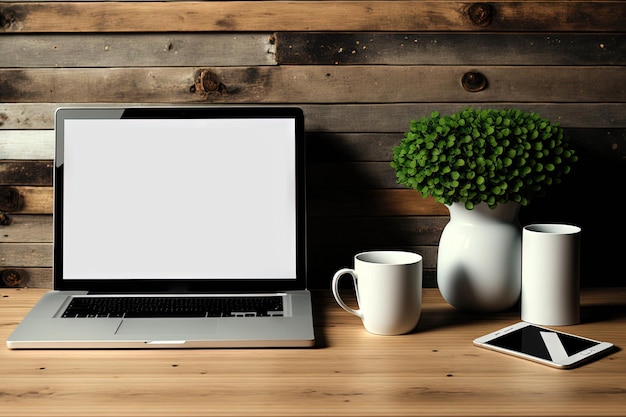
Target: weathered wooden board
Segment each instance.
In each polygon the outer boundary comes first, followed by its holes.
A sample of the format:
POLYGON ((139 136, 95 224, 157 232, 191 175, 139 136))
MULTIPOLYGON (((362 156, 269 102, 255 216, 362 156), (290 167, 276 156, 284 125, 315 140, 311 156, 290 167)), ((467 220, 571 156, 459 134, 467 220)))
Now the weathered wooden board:
MULTIPOLYGON (((594 128, 605 129, 626 128, 626 103, 543 103, 539 102, 527 103, 517 103, 508 101, 477 103, 444 103, 436 102, 424 102, 377 104, 321 104, 293 103, 304 109, 307 132, 384 133, 394 132, 401 133, 407 130, 411 119, 427 116, 435 109, 443 114, 450 114, 470 105, 481 108, 498 108, 515 107, 525 111, 534 111, 567 128, 594 128)), ((69 102, 41 103, 0 103, 0 146, 17 149, 21 147, 19 137, 13 138, 14 131, 7 135, 2 130, 19 129, 52 129, 54 124, 54 110, 60 106, 93 106, 138 105, 135 103, 122 100, 116 103, 73 103, 69 102)), ((38 133, 42 140, 53 141, 52 131, 38 133)), ((24 132, 22 138, 35 143, 39 138, 28 138, 28 133, 24 132)), ((32 159, 47 159, 40 156, 33 156, 32 159)), ((144 103, 143 106, 165 103, 144 103)), ((28 148, 22 152, 32 152, 28 148)), ((52 141, 46 146, 53 146, 52 141)))
POLYGON ((527 34, 461 33, 425 33, 409 34, 387 33, 320 33, 280 32, 275 34, 239 33, 179 34, 175 33, 133 34, 116 33, 100 34, 18 34, 0 37, 0 53, 3 67, 12 68, 25 67, 141 67, 164 66, 231 66, 276 65, 346 64, 355 65, 498 65, 504 62, 510 65, 624 65, 626 61, 626 35, 622 33, 557 33, 527 34))
POLYGON ((72 34, 58 34, 19 34, 0 36, 0 59, 2 67, 50 67, 54 68, 67 67, 130 67, 174 66, 178 67, 193 66, 230 66, 275 65, 273 33, 223 33, 201 34, 158 33, 148 34, 141 33, 129 34, 94 34, 90 33, 72 34))
POLYGON ((0 186, 0 212, 4 212, 24 214, 52 214, 53 202, 53 191, 52 187, 14 186, 0 186))
MULTIPOLYGON (((392 244, 391 246, 387 246, 383 245, 379 242, 358 245, 352 242, 350 247, 346 247, 345 243, 341 246, 317 246, 310 248, 309 254, 309 258, 312 264, 328 266, 338 269, 344 267, 353 267, 353 256, 362 251, 372 250, 373 247, 379 250, 408 250, 423 254, 423 268, 432 270, 436 269, 437 246, 403 245, 392 244)), ((342 228, 341 233, 349 233, 352 231, 343 229, 342 228)), ((330 277, 326 276, 327 280, 330 277)))
POLYGON ((322 162, 316 163, 315 162, 307 164, 307 178, 310 189, 347 189, 351 190, 360 189, 376 189, 405 188, 397 184, 395 170, 390 166, 389 162, 344 162, 338 163, 334 162, 326 163, 322 162))
POLYGON ((76 102, 125 102, 214 103, 371 103, 450 102, 481 103, 499 101, 532 102, 621 102, 626 96, 626 75, 621 67, 603 66, 548 67, 490 66, 427 66, 302 66, 179 68, 144 68, 0 69, 0 100, 6 102, 56 102, 60 100, 76 102), (478 92, 467 92, 460 81, 467 73, 480 73, 485 79, 488 87, 478 92))
MULTIPOLYGON (((416 191, 405 189, 391 189, 387 190, 363 190, 359 191, 351 190, 333 191, 311 190, 309 212, 313 216, 333 215, 338 216, 366 215, 377 216, 414 215, 438 215, 447 214, 445 207, 429 199, 422 199, 416 191)), ((43 187, 16 186, 12 188, 18 191, 20 195, 20 205, 13 205, 12 201, 4 201, 2 191, 4 187, 0 187, 0 207, 2 211, 18 214, 52 214, 52 187, 43 187)))
MULTIPOLYGON (((389 162, 357 162, 325 163, 308 163, 308 172, 309 186, 316 188, 351 188, 355 189, 370 188, 399 188, 395 183, 395 171, 390 167, 389 162)), ((22 161, 0 160, 0 185, 7 185, 52 186, 53 180, 52 161, 22 161)))
POLYGON ((10 223, 0 225, 0 243, 51 243, 53 238, 52 225, 52 215, 10 215, 10 223))
POLYGON ((321 288, 325 289, 330 288, 330 281, 334 273, 341 268, 354 266, 353 256, 360 252, 374 249, 383 250, 403 250, 412 251, 421 254, 423 258, 423 287, 432 288, 437 286, 436 277, 437 246, 409 246, 395 245, 387 247, 385 246, 367 246, 355 244, 357 245, 345 245, 341 247, 313 247, 309 252, 309 285, 313 288, 321 288))
MULTIPOLYGON (((313 216, 333 215, 338 216, 362 216, 433 215, 447 214, 446 208, 430 199, 422 199, 417 192, 407 189, 353 190, 334 190, 311 190, 309 198, 309 214, 313 216)), ((52 214, 53 206, 52 187, 12 186, 0 186, 0 210, 12 214, 52 214), (19 194, 19 200, 15 201, 8 189, 19 194)), ((125 202, 118 202, 121 208, 125 202)), ((113 200, 112 207, 116 204, 113 200)))
POLYGON ((276 60, 281 65, 326 65, 331 64, 364 65, 498 65, 505 63, 513 65, 626 65, 626 34, 622 33, 540 33, 441 33, 320 33, 278 32, 276 36, 276 60))
MULTIPOLYGON (((448 221, 447 217, 353 217, 346 219, 315 217, 310 220, 310 242, 309 259, 311 284, 313 288, 322 288, 326 287, 329 276, 337 268, 351 264, 353 255, 359 251, 375 248, 413 250, 423 255, 425 272, 431 277, 425 286, 434 286, 434 270, 436 266, 437 243, 443 227, 448 221)), ((22 286, 51 288, 52 272, 51 246, 52 238, 52 216, 35 216, 13 215, 11 225, 0 226, 3 261, 0 261, 0 275, 5 271, 18 271, 21 277, 27 277, 22 286)))
MULTIPOLYGON (((404 189, 404 187, 396 183, 395 171, 390 166, 388 161, 317 161, 313 159, 308 162, 308 186, 311 191, 318 190, 334 190, 333 194, 342 190, 404 189)), ((52 161, 0 161, 0 185, 11 186, 19 185, 38 186, 52 186, 52 161)), ((573 147, 587 160, 614 162, 626 162, 626 139, 623 135, 620 141, 598 141, 595 146, 585 146, 586 142, 574 143, 573 147)), ((6 211, 11 211, 7 202, 4 206, 6 211)), ((327 152, 332 152, 332 145, 328 145, 327 152)))
POLYGON ((53 270, 51 267, 33 268, 4 268, 0 267, 0 287, 19 287, 42 288, 52 289, 52 276, 53 270))
POLYGON ((327 288, 333 273, 340 268, 353 265, 353 256, 362 251, 378 249, 405 250, 411 250, 422 254, 424 258, 424 287, 436 287, 436 277, 437 245, 444 226, 449 220, 448 216, 375 217, 356 217, 314 217, 309 220, 309 276, 315 280, 311 283, 317 288, 327 288))
POLYGON ((2 243, 2 253, 0 256, 0 267, 18 267, 22 266, 37 267, 50 267, 52 264, 52 243, 2 243))
MULTIPOLYGON (((365 173, 371 170, 375 179, 374 183, 389 185, 388 181, 379 176, 388 176, 387 169, 392 153, 393 147, 397 145, 403 136, 403 132, 391 133, 332 133, 310 132, 307 135, 307 157, 309 164, 311 185, 330 186, 344 186, 351 183, 348 179, 361 172, 365 173), (377 165, 357 165, 352 162, 384 162, 377 165), (353 165, 343 166, 345 162, 353 165), (343 179, 344 174, 349 177, 343 179)), ((7 161, 0 162, 6 169, 23 165, 24 169, 14 170, 9 174, 15 178, 16 184, 27 185, 51 185, 51 161, 54 157, 53 150, 54 135, 52 131, 26 130, 22 131, 0 131, 0 156, 7 161), (36 178, 32 179, 35 172, 41 173, 47 180, 36 178)), ((570 138, 572 145, 575 149, 596 159, 619 161, 626 161, 626 129, 577 129, 565 128, 565 134, 570 138)), ((0 171, 0 183, 8 184, 12 181, 4 177, 0 171)))
MULTIPOLYGON (((447 211, 445 216, 409 216, 404 218, 396 217, 361 217, 355 216, 348 219, 333 217, 320 217, 314 216, 310 218, 309 225, 313 246, 322 246, 330 248, 339 247, 347 243, 354 244, 387 246, 392 245, 409 245, 430 246, 437 245, 442 228, 448 222, 447 211), (400 239, 395 236, 399 231, 400 239), (325 239, 326 235, 333 239, 325 239)), ((12 215, 12 220, 10 224, 0 226, 2 233, 0 237, 0 243, 52 243, 52 215, 12 215)))
MULTIPOLYGON (((354 240, 340 239, 342 243, 338 246, 330 245, 324 245, 323 243, 330 243, 330 239, 332 239, 338 235, 349 235, 353 233, 354 229, 348 228, 342 228, 330 235, 326 235, 323 241, 314 242, 314 245, 309 247, 309 260, 311 265, 315 265, 319 269, 326 267, 332 267, 337 269, 344 266, 353 265, 353 256, 360 252, 370 250, 410 250, 415 251, 424 255, 424 268, 435 270, 436 266, 437 245, 421 245, 392 243, 390 245, 372 238, 364 242, 358 242, 354 240)), ((438 242, 442 229, 439 229, 432 235, 438 242)), ((366 224, 367 229, 377 222, 376 221, 366 224)), ((405 234, 408 236, 413 232, 407 231, 405 234)), ((447 221, 447 217, 443 222, 444 226, 447 221)), ((408 223, 412 223, 409 219, 408 223)))
POLYGON ((48 186, 52 185, 52 177, 53 165, 52 161, 18 161, 0 160, 0 185, 32 185, 39 186, 44 185, 48 186))
MULTIPOLYGON (((395 172, 388 166, 392 147, 398 143, 410 120, 438 111, 449 114, 465 107, 514 107, 538 113, 563 125, 582 159, 560 189, 520 212, 522 221, 574 222, 584 227, 584 265, 583 284, 605 283, 615 273, 622 248, 606 241, 606 196, 618 195, 626 165, 626 31, 626 1, 504 1, 477 3, 444 0, 416 1, 265 0, 261 1, 85 1, 0 1, 0 118, 0 275, 26 277, 23 285, 51 287, 53 114, 58 105, 132 105, 295 104, 305 109, 307 136, 309 201, 309 274, 313 288, 327 288, 332 272, 350 264, 357 251, 379 248, 415 250, 425 255, 425 286, 434 286, 438 238, 448 218, 447 208, 395 184, 395 172), (461 78, 473 70, 487 78, 487 89, 474 93, 464 90, 461 78)), ((608 219, 612 233, 623 234, 624 224, 618 216, 608 219)), ((124 201, 111 201, 123 213, 124 201)))
MULTIPOLYGON (((307 159, 313 163, 320 162, 330 164, 326 167, 332 170, 332 163, 339 165, 343 162, 365 161, 370 162, 387 162, 391 160, 393 147, 397 145, 404 136, 404 132, 390 133, 329 133, 313 132, 308 135, 307 146, 307 159)), ((564 133, 570 140, 573 147, 580 152, 598 159, 618 161, 626 161, 626 129, 580 129, 564 127, 564 133)), ((370 166, 376 170, 385 168, 381 167, 370 166)), ((331 186, 335 181, 324 183, 331 186)))
MULTIPOLYGON (((327 163, 308 163, 307 177, 309 181, 309 186, 316 188, 351 188, 355 189, 370 188, 399 188, 395 183, 395 171, 390 167, 389 162, 357 162, 327 163)), ((0 185, 10 185, 53 186, 53 161, 35 161, 31 160, 25 161, 0 160, 0 185)))
MULTIPOLYGON (((402 185, 396 183, 395 171, 390 167, 389 162, 349 162, 345 161, 337 162, 317 162, 313 161, 308 163, 308 185, 310 190, 332 190, 395 189, 405 189, 402 185)), ((29 185, 48 186, 52 185, 51 161, 15 163, 8 161, 0 161, 0 185, 29 185), (4 168, 17 171, 5 177, 2 172, 4 168)), ((610 144, 602 143, 604 148, 602 153, 595 154, 596 149, 592 147, 585 149, 574 147, 579 153, 584 154, 586 159, 592 159, 591 155, 595 155, 594 159, 615 162, 626 162, 626 139, 622 138, 619 146, 614 149, 610 148, 610 144), (606 156, 610 151, 614 153, 610 158, 606 156)))
POLYGON ((389 217, 351 216, 350 218, 330 217, 311 217, 309 224, 309 232, 311 236, 312 246, 339 247, 346 245, 359 245, 365 247, 388 247, 393 245, 406 246, 432 246, 438 244, 442 229, 449 220, 447 209, 443 209, 447 211, 445 216, 423 216, 389 217))
POLYGON ((473 3, 454 1, 389 0, 385 1, 221 1, 199 2, 44 2, 0 3, 0 30, 7 32, 134 32, 230 31, 463 31, 586 31, 593 32, 622 31, 626 15, 623 1, 494 1, 487 3, 473 3))
MULTIPOLYGON (((399 134, 362 135, 354 134, 312 135, 308 143, 308 186, 312 189, 377 189, 404 188, 396 183, 395 172, 389 165, 392 149, 403 135, 399 134)), ((573 148, 588 158, 610 161, 626 161, 626 129, 615 130, 583 129, 574 130, 566 129, 566 133, 570 136, 573 148)), ((3 154, 8 160, 0 160, 0 185, 17 185, 52 186, 52 160, 13 160, 12 154, 3 154)))
POLYGON ((318 189, 309 190, 308 211, 310 216, 334 216, 338 217, 369 216, 414 216, 449 215, 446 207, 436 202, 431 198, 423 198, 417 191, 406 189, 380 189, 366 190, 344 189, 339 190, 329 189, 322 190, 318 189))
POLYGON ((54 132, 51 130, 2 130, 0 125, 0 159, 27 160, 32 160, 53 159, 54 153, 54 132))

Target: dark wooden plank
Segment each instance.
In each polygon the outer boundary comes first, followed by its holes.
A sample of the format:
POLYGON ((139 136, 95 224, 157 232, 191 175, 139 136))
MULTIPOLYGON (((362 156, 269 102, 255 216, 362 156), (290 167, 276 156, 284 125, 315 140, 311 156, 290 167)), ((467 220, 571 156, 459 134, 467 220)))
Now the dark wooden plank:
POLYGON ((235 103, 379 103, 426 102, 462 102, 475 104, 494 101, 535 102, 622 102, 626 96, 626 87, 622 67, 544 67, 392 66, 279 66, 265 67, 159 68, 65 69, 0 69, 0 100, 7 102, 55 102, 65 100, 75 102, 104 102, 235 103), (461 84, 462 77, 470 72, 483 74, 489 85, 481 92, 467 92, 461 84))
MULTIPOLYGON (((336 171, 332 164, 339 165, 343 162, 382 162, 387 163, 391 160, 393 147, 399 143, 405 132, 391 133, 329 133, 313 132, 308 135, 307 146, 307 158, 313 164, 312 169, 316 171, 327 169, 336 171), (322 169, 314 167, 319 163, 328 165, 322 169)), ((599 159, 618 161, 626 160, 626 129, 580 128, 570 128, 565 127, 564 132, 576 150, 599 159)), ((365 165, 344 168, 353 172, 366 172, 371 170, 365 165)), ((383 173, 386 169, 383 164, 378 166, 372 165, 371 171, 383 173)), ((320 172, 323 176, 339 175, 320 172)))
MULTIPOLYGON (((388 147, 380 151, 381 161, 364 159, 363 152, 354 154, 334 151, 336 147, 347 146, 342 137, 327 141, 323 147, 319 143, 317 152, 309 154, 308 173, 308 186, 314 189, 334 188, 369 189, 404 188, 396 183, 394 170, 389 165, 393 146, 397 145, 400 135, 389 135, 388 147)), ((619 161, 626 161, 626 129, 613 131, 587 129, 566 132, 571 136, 572 146, 580 153, 596 159, 619 161)), ((0 185, 52 186, 52 161, 0 161, 0 185)), ((353 146, 358 149, 375 148, 368 153, 373 154, 379 150, 377 145, 371 145, 367 140, 363 140, 353 146)), ((348 135, 352 138, 356 135, 348 135)))
POLYGON ((54 68, 71 67, 140 67, 163 66, 230 66, 275 65, 273 33, 218 33, 204 34, 152 33, 148 34, 140 33, 127 34, 121 33, 97 34, 88 33, 56 34, 17 34, 0 37, 0 55, 2 59, 2 67, 50 67, 54 68))
MULTIPOLYGON (((425 215, 447 215, 446 207, 428 198, 424 199, 415 191, 407 189, 390 189, 388 190, 311 190, 308 203, 309 214, 313 216, 362 216, 366 215, 377 216, 425 215)), ((0 211, 16 214, 51 214, 53 201, 52 187, 41 187, 19 186, 14 187, 0 186, 0 211), (15 190, 19 195, 18 205, 3 191, 8 188, 15 190)))
MULTIPOLYGON (((401 135, 388 135, 387 147, 380 149, 379 142, 369 142, 366 136, 363 140, 351 141, 357 135, 350 135, 345 141, 341 135, 325 141, 324 145, 318 143, 316 152, 308 153, 308 186, 313 189, 336 188, 367 189, 392 188, 404 188, 396 183, 394 170, 389 165, 392 149, 398 142, 401 135), (380 160, 364 160, 364 154, 374 155, 377 151, 380 160), (344 148, 345 152, 334 151, 336 147, 344 148), (350 153, 349 149, 355 149, 355 154, 350 153), (345 143, 352 144, 351 148, 345 143), (370 152, 365 150, 371 148, 370 152)), ((574 148, 581 154, 598 159, 619 161, 626 160, 626 129, 610 130, 579 129, 565 131, 570 135, 574 148)), ((0 161, 0 185, 52 186, 52 161, 0 161)))
POLYGON ((374 250, 404 250, 416 252, 423 256, 423 268, 432 270, 436 269, 437 245, 428 246, 422 245, 383 245, 379 243, 374 243, 370 245, 365 245, 357 243, 351 243, 351 247, 346 247, 346 245, 338 246, 311 246, 309 253, 309 260, 312 264, 317 265, 325 264, 331 266, 336 269, 353 266, 353 259, 354 255, 363 251, 374 250))
POLYGON ((437 203, 431 198, 422 198, 420 194, 413 190, 405 189, 371 190, 342 189, 338 190, 328 189, 314 189, 309 191, 308 207, 310 216, 334 216, 347 218, 357 216, 427 216, 448 215, 448 210, 444 205, 437 203))
POLYGON ((390 162, 392 155, 392 148, 399 143, 403 136, 403 133, 333 133, 311 132, 307 134, 307 160, 315 162, 367 161, 390 162))
POLYGON ((37 186, 39 185, 52 186, 53 163, 51 160, 43 161, 14 161, 0 160, 0 185, 32 185, 37 186))
POLYGON ((495 1, 479 4, 455 1, 365 1, 221 1, 201 2, 195 1, 173 2, 47 2, 0 3, 0 32, 144 32, 165 31, 169 32, 200 31, 440 31, 586 31, 593 32, 622 31, 626 13, 622 2, 606 1, 539 1, 535 2, 517 1, 495 1))
MULTIPOLYGON (((390 142, 388 148, 384 150, 386 160, 378 161, 361 160, 359 155, 336 155, 329 161, 322 160, 318 161, 314 159, 316 154, 326 158, 329 153, 337 154, 334 150, 337 142, 344 142, 339 139, 327 142, 323 150, 319 149, 315 154, 309 155, 308 172, 308 186, 312 189, 376 189, 405 188, 396 183, 395 172, 389 165, 390 156, 392 149, 397 143, 395 136, 390 142)), ((626 161, 626 130, 612 131, 597 131, 589 129, 583 131, 577 130, 571 138, 573 148, 589 158, 616 161, 626 161)), ((52 161, 0 161, 0 185, 15 185, 52 186, 52 161)), ((368 141, 362 141, 360 148, 368 147, 368 141)))
POLYGON ((471 105, 477 108, 518 108, 523 111, 533 111, 568 128, 626 128, 626 103, 544 103, 540 102, 526 103, 506 101, 500 102, 470 103, 445 103, 439 102, 372 104, 339 104, 325 105, 299 104, 305 111, 307 129, 316 132, 341 132, 364 133, 378 132, 383 133, 391 132, 402 133, 408 130, 410 120, 430 115, 434 111, 438 111, 442 114, 451 114, 471 105))
POLYGON ((499 65, 503 63, 509 65, 626 65, 626 33, 599 34, 595 33, 516 33, 370 33, 320 33, 278 32, 276 36, 276 59, 280 65, 325 65, 332 64, 365 65, 499 65))
POLYGON ((367 189, 382 189, 397 188, 404 189, 405 187, 397 184, 395 170, 390 166, 389 162, 332 162, 328 163, 309 163, 307 167, 307 177, 309 189, 348 189, 352 190, 367 189))
POLYGON ((355 245, 353 246, 331 247, 315 247, 310 249, 308 258, 309 262, 308 274, 310 287, 328 289, 333 275, 339 269, 345 267, 353 267, 353 259, 354 255, 360 252, 368 250, 403 250, 415 252, 421 254, 423 258, 423 287, 428 288, 432 288, 436 287, 436 270, 437 250, 437 246, 406 246, 398 245, 386 247, 384 246, 363 246, 355 245))
POLYGON ((446 215, 428 216, 380 217, 354 215, 350 217, 310 217, 309 222, 309 243, 311 247, 332 248, 340 248, 345 246, 365 248, 400 246, 434 246, 438 244, 443 227, 449 222, 446 208, 446 215))
MULTIPOLYGON (((445 103, 434 101, 425 102, 362 104, 326 104, 292 103, 304 109, 306 127, 310 137, 317 133, 367 133, 374 140, 379 133, 391 133, 398 134, 406 131, 411 119, 429 115, 434 109, 446 115, 461 110, 471 103, 445 103)), ((506 100, 502 102, 487 102, 473 105, 480 108, 500 108, 515 107, 525 111, 534 111, 568 128, 583 129, 613 129, 626 128, 626 102, 580 103, 560 103, 540 102, 518 103, 506 100)), ((14 129, 53 129, 53 117, 55 109, 60 106, 72 106, 76 105, 93 106, 138 105, 147 106, 157 104, 169 105, 173 103, 138 103, 126 100, 113 103, 95 103, 91 101, 84 103, 62 102, 0 103, 0 131, 14 129)), ((15 140, 3 133, 0 137, 0 151, 7 146, 17 146, 17 136, 15 140)), ((45 139, 42 135, 41 140, 53 140, 51 132, 45 139)), ((33 137, 29 141, 34 142, 41 139, 33 137)), ((53 149, 50 141, 46 149, 53 149)))
MULTIPOLYGON (((400 129, 408 130, 408 122, 396 125, 397 133, 353 133, 349 132, 327 133, 320 131, 310 131, 308 127, 318 125, 318 129, 324 122, 324 116, 320 115, 319 119, 307 118, 307 156, 309 161, 323 162, 340 161, 372 161, 385 162, 391 159, 392 148, 398 144, 404 134, 400 129)), ((0 137, 0 153, 5 159, 24 160, 53 160, 54 136, 53 131, 25 130, 15 131, 3 131, 0 137)), ((626 128, 573 128, 565 127, 565 133, 581 150, 605 159, 624 159, 626 150, 626 128)), ((352 107, 352 113, 345 113, 346 117, 359 118, 358 108, 352 107)), ((387 112, 391 118, 393 113, 381 106, 381 117, 384 118, 387 112)), ((575 123, 580 124, 587 120, 569 121, 565 114, 565 123, 575 123)), ((594 115, 593 106, 590 106, 588 118, 594 115)), ((335 106, 336 112, 344 111, 343 106, 335 106)), ((597 120, 589 120, 589 124, 598 123, 597 120)), ((608 103, 605 108, 611 108, 608 103)), ((612 123, 620 121, 613 119, 612 123)), ((564 120, 562 116, 558 120, 564 120)))

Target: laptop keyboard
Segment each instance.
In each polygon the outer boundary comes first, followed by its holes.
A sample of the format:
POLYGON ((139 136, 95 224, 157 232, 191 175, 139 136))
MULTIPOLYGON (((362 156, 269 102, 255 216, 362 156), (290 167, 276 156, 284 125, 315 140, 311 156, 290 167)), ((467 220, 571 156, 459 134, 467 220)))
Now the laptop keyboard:
POLYGON ((150 318, 179 317, 260 317, 283 316, 283 300, 282 296, 210 297, 131 297, 93 297, 74 297, 61 317, 66 318, 150 318))

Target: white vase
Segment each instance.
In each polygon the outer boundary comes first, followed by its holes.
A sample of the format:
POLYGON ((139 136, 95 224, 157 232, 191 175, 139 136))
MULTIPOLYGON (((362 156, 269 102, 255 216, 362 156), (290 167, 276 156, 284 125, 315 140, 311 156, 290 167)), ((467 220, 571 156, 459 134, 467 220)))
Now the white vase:
POLYGON ((506 310, 516 304, 519 299, 521 291, 521 228, 518 221, 519 203, 509 202, 492 209, 485 203, 478 204, 471 210, 467 210, 462 203, 454 203, 448 207, 450 214, 450 221, 444 228, 438 248, 437 275, 438 286, 442 295, 447 302, 458 309, 489 312, 506 310))

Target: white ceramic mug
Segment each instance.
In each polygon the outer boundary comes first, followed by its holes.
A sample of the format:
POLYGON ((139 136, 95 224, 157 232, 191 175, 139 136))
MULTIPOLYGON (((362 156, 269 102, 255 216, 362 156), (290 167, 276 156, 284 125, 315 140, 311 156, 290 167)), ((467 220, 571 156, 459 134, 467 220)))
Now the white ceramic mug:
POLYGON ((522 320, 535 324, 556 326, 577 324, 580 320, 580 302, 579 298, 580 286, 580 238, 581 228, 577 226, 564 224, 532 224, 524 227, 522 237, 522 271, 521 316, 522 320))
POLYGON ((422 256, 416 253, 400 251, 371 251, 357 254, 354 258, 354 269, 345 268, 336 272, 332 281, 332 290, 337 303, 345 310, 361 319, 366 330, 371 333, 382 335, 395 335, 407 333, 414 329, 420 319, 422 299, 422 256), (359 308, 355 309, 348 306, 342 299, 339 293, 339 283, 341 278, 347 275, 352 276, 359 308))

